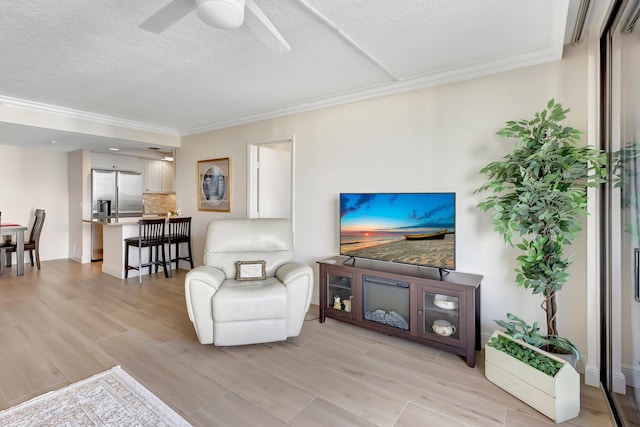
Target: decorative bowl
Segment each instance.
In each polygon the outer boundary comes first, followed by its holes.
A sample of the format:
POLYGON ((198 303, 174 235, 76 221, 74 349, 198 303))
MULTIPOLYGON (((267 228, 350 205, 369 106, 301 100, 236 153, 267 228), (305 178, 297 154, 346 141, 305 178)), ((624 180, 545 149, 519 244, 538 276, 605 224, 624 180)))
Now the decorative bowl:
POLYGON ((435 321, 432 326, 433 331, 439 335, 445 336, 449 336, 455 333, 456 329, 451 323, 445 320, 440 319, 435 321))
POLYGON ((440 294, 435 294, 434 297, 433 302, 435 306, 443 309, 452 310, 458 308, 458 298, 440 294))

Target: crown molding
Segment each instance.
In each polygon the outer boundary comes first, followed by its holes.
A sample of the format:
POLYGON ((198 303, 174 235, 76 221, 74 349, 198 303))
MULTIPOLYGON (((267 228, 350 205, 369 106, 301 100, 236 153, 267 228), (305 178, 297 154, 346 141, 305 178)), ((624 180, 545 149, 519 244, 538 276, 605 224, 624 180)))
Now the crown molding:
MULTIPOLYGON (((478 63, 474 63, 412 77, 400 79, 388 72, 386 68, 355 44, 355 46, 360 52, 386 72, 391 79, 384 83, 351 91, 291 104, 278 108, 189 128, 179 129, 180 136, 193 135, 285 116, 362 101, 443 85, 455 83, 477 78, 562 59, 569 5, 569 0, 556 0, 553 5, 552 22, 550 26, 553 30, 548 36, 550 43, 535 50, 516 53, 512 55, 478 63)), ((336 27, 303 0, 296 0, 330 27, 336 27)))
POLYGON ((177 129, 87 112, 43 103, 8 97, 0 95, 0 108, 8 107, 43 113, 99 124, 178 137, 193 135, 222 129, 332 107, 443 85, 456 83, 562 59, 564 38, 565 34, 569 0, 556 0, 554 4, 554 12, 550 18, 554 21, 550 27, 556 29, 549 36, 550 43, 536 50, 526 51, 484 62, 472 63, 449 69, 442 69, 431 73, 399 79, 390 74, 388 81, 380 84, 287 105, 276 108, 187 128, 177 129))
POLYGON ((562 59, 563 46, 561 42, 543 49, 530 52, 524 52, 516 55, 451 69, 445 69, 432 73, 386 83, 298 103, 291 104, 278 108, 189 128, 177 129, 103 115, 0 95, 0 106, 16 108, 90 122, 98 124, 118 127, 179 137, 193 135, 266 120, 327 108, 443 85, 455 83, 562 59))
POLYGON ((455 83, 531 66, 562 59, 563 45, 559 43, 544 49, 522 53, 514 56, 501 58, 491 61, 443 70, 437 72, 382 84, 298 103, 290 104, 279 108, 190 128, 179 129, 180 136, 188 136, 256 122, 296 114, 388 96, 443 85, 455 83))
POLYGON ((103 125, 114 126, 134 130, 179 137, 180 135, 177 129, 124 119, 83 111, 53 105, 15 98, 0 95, 0 106, 26 110, 37 113, 43 113, 76 120, 80 120, 92 123, 103 125))

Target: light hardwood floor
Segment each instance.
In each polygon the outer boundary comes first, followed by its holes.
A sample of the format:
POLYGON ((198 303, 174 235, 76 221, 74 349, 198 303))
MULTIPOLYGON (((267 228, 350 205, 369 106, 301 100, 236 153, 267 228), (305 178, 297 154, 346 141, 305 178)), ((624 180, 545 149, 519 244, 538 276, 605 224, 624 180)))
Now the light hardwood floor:
MULTIPOLYGON (((555 425, 551 421, 486 380, 483 371, 483 355, 479 353, 476 369, 469 368, 460 357, 328 319, 323 325, 310 313, 300 336, 280 343, 221 348, 199 344, 185 308, 183 287, 185 272, 181 270, 166 280, 162 274, 147 276, 139 287, 137 279, 119 280, 100 272, 100 264, 80 264, 66 260, 43 262, 41 271, 26 265, 24 277, 17 277, 13 266, 0 279, 0 410, 118 365, 195 426, 534 426, 555 425)), ((582 414, 564 425, 598 427, 612 425, 600 389, 582 386, 582 414)))

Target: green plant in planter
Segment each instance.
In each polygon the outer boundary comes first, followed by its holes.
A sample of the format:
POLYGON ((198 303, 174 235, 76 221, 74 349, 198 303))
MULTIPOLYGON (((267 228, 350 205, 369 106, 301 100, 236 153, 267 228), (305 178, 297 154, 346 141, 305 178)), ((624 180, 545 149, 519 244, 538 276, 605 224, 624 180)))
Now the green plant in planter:
POLYGON ((542 354, 521 345, 514 341, 502 336, 492 337, 486 344, 513 357, 552 377, 563 367, 562 363, 554 360, 542 354))
POLYGON ((492 193, 477 206, 482 210, 492 212, 495 229, 500 233, 507 243, 514 246, 515 237, 520 239, 515 244, 523 253, 517 257, 516 280, 517 284, 544 298, 542 306, 546 314, 547 336, 558 337, 556 324, 557 308, 556 293, 561 290, 568 278, 569 257, 564 254, 565 247, 573 241, 581 229, 581 219, 586 216, 587 188, 597 186, 606 180, 606 155, 595 148, 576 144, 582 132, 561 124, 570 110, 551 99, 543 111, 536 113, 532 120, 509 121, 497 135, 518 139, 513 150, 500 161, 493 162, 484 167, 480 172, 488 176, 488 182, 477 189, 476 193, 488 191, 492 193))
POLYGON ((501 320, 494 320, 497 324, 505 329, 504 333, 516 340, 521 340, 535 347, 543 349, 553 349, 559 352, 564 352, 568 354, 573 354, 577 360, 581 360, 581 354, 575 345, 566 338, 557 336, 543 336, 538 333, 539 329, 538 322, 535 322, 531 325, 527 324, 524 320, 513 314, 507 312, 507 321, 501 320))

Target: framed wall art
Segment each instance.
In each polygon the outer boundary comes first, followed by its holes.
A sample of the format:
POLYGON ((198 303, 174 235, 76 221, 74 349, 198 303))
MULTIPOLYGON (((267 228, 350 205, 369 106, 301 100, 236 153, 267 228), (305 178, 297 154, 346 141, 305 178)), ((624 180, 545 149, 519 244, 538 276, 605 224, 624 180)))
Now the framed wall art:
POLYGON ((230 191, 231 187, 230 178, 230 159, 228 158, 211 159, 198 161, 198 210, 203 211, 209 211, 230 212, 230 191))

